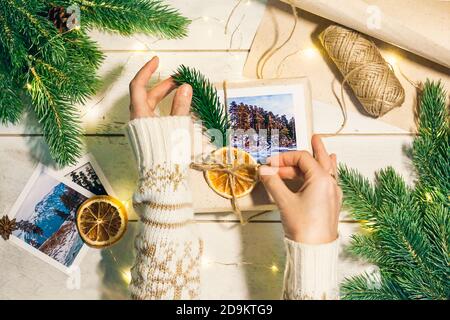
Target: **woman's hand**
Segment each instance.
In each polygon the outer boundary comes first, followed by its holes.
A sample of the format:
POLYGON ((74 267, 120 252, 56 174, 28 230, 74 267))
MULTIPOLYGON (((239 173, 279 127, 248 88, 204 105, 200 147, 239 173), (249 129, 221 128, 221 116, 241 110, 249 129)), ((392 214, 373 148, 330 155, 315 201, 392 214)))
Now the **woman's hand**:
MULTIPOLYGON (((159 58, 155 56, 150 61, 145 64, 130 83, 130 95, 131 99, 130 106, 130 119, 132 120, 137 118, 150 117, 156 116, 155 111, 157 104, 175 89, 176 85, 171 77, 161 82, 149 90, 146 87, 153 74, 157 69, 159 64, 159 58)), ((192 97, 192 89, 190 85, 184 84, 178 88, 174 98, 171 111, 171 115, 185 116, 189 114, 192 97)))
POLYGON ((337 166, 336 154, 328 155, 326 150, 319 136, 315 135, 312 139, 314 157, 307 151, 297 151, 287 152, 268 159, 268 166, 262 166, 260 172, 262 181, 268 191, 273 197, 280 211, 286 237, 294 241, 307 244, 320 244, 334 241, 338 236, 338 221, 342 200, 342 192, 336 182, 337 166), (304 185, 295 193, 289 190, 282 179, 295 179, 299 177, 304 177, 304 185))

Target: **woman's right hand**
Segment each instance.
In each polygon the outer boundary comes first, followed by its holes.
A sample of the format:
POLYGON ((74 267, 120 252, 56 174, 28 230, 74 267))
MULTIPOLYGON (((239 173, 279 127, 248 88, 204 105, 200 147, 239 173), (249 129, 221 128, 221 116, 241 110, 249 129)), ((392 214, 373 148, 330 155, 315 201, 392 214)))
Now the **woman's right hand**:
POLYGON ((273 197, 279 209, 286 237, 291 240, 306 244, 322 244, 332 242, 338 238, 338 222, 342 199, 342 192, 336 181, 337 169, 337 162, 335 153, 329 156, 319 136, 315 135, 312 139, 312 145, 314 156, 306 151, 295 151, 282 153, 268 159, 268 164, 260 168, 261 179, 267 190, 273 197), (301 176, 305 181, 297 192, 290 191, 282 179, 295 179, 301 176))

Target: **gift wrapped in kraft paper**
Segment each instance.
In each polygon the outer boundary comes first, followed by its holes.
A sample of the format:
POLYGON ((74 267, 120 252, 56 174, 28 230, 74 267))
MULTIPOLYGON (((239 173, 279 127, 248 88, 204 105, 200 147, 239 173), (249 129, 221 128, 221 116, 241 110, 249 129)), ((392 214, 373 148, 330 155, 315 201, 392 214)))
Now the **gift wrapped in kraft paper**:
MULTIPOLYGON (((320 34, 331 25, 340 25, 359 32, 368 39, 374 42, 384 59, 388 62, 405 91, 403 104, 382 115, 378 119, 391 127, 393 132, 415 132, 416 89, 410 82, 424 81, 428 78, 441 80, 448 92, 450 83, 450 1, 426 0, 337 0, 332 1, 320 0, 269 0, 266 11, 258 30, 244 68, 244 76, 251 78, 285 78, 307 76, 311 84, 313 102, 317 101, 339 109, 339 105, 336 96, 340 96, 340 87, 344 78, 338 67, 320 41, 320 34), (294 7, 297 17, 293 13, 294 7)), ((345 90, 344 97, 350 117, 343 133, 374 133, 358 122, 351 122, 352 114, 359 118, 364 117, 368 119, 374 116, 367 112, 351 90, 345 90)), ((336 130, 341 125, 342 119, 336 116, 336 130)))

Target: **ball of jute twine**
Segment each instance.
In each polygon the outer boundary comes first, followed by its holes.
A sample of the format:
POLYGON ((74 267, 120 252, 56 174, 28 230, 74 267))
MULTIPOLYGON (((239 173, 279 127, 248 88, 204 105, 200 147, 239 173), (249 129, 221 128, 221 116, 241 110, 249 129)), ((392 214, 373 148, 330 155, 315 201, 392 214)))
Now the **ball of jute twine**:
POLYGON ((373 42, 362 36, 359 32, 336 25, 331 25, 320 34, 319 38, 323 46, 344 77, 342 88, 347 82, 367 113, 375 117, 379 117, 385 114, 394 108, 401 106, 405 98, 405 93, 403 88, 393 71, 391 67, 382 57, 378 49, 373 42))

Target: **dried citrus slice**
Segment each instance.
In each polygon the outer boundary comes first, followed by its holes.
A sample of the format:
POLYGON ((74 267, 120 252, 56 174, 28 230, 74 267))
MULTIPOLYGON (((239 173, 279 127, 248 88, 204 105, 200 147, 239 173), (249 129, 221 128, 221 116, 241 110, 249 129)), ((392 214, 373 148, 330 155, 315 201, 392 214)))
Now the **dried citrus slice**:
POLYGON ((128 220, 125 206, 118 200, 110 196, 94 196, 83 203, 79 208, 77 212, 77 227, 80 235, 84 242, 88 245, 95 248, 102 248, 107 247, 117 242, 124 234, 126 230, 128 220))
MULTIPOLYGON (((240 166, 243 168, 236 170, 234 193, 236 198, 244 197, 252 191, 257 182, 256 180, 257 168, 254 166, 245 167, 245 165, 256 165, 257 163, 253 157, 248 153, 240 149, 234 148, 224 147, 213 152, 210 156, 209 162, 217 163, 225 165, 229 168, 240 166)), ((206 170, 204 174, 205 179, 210 187, 218 194, 225 198, 232 199, 232 194, 229 176, 226 172, 214 170, 206 170)))

